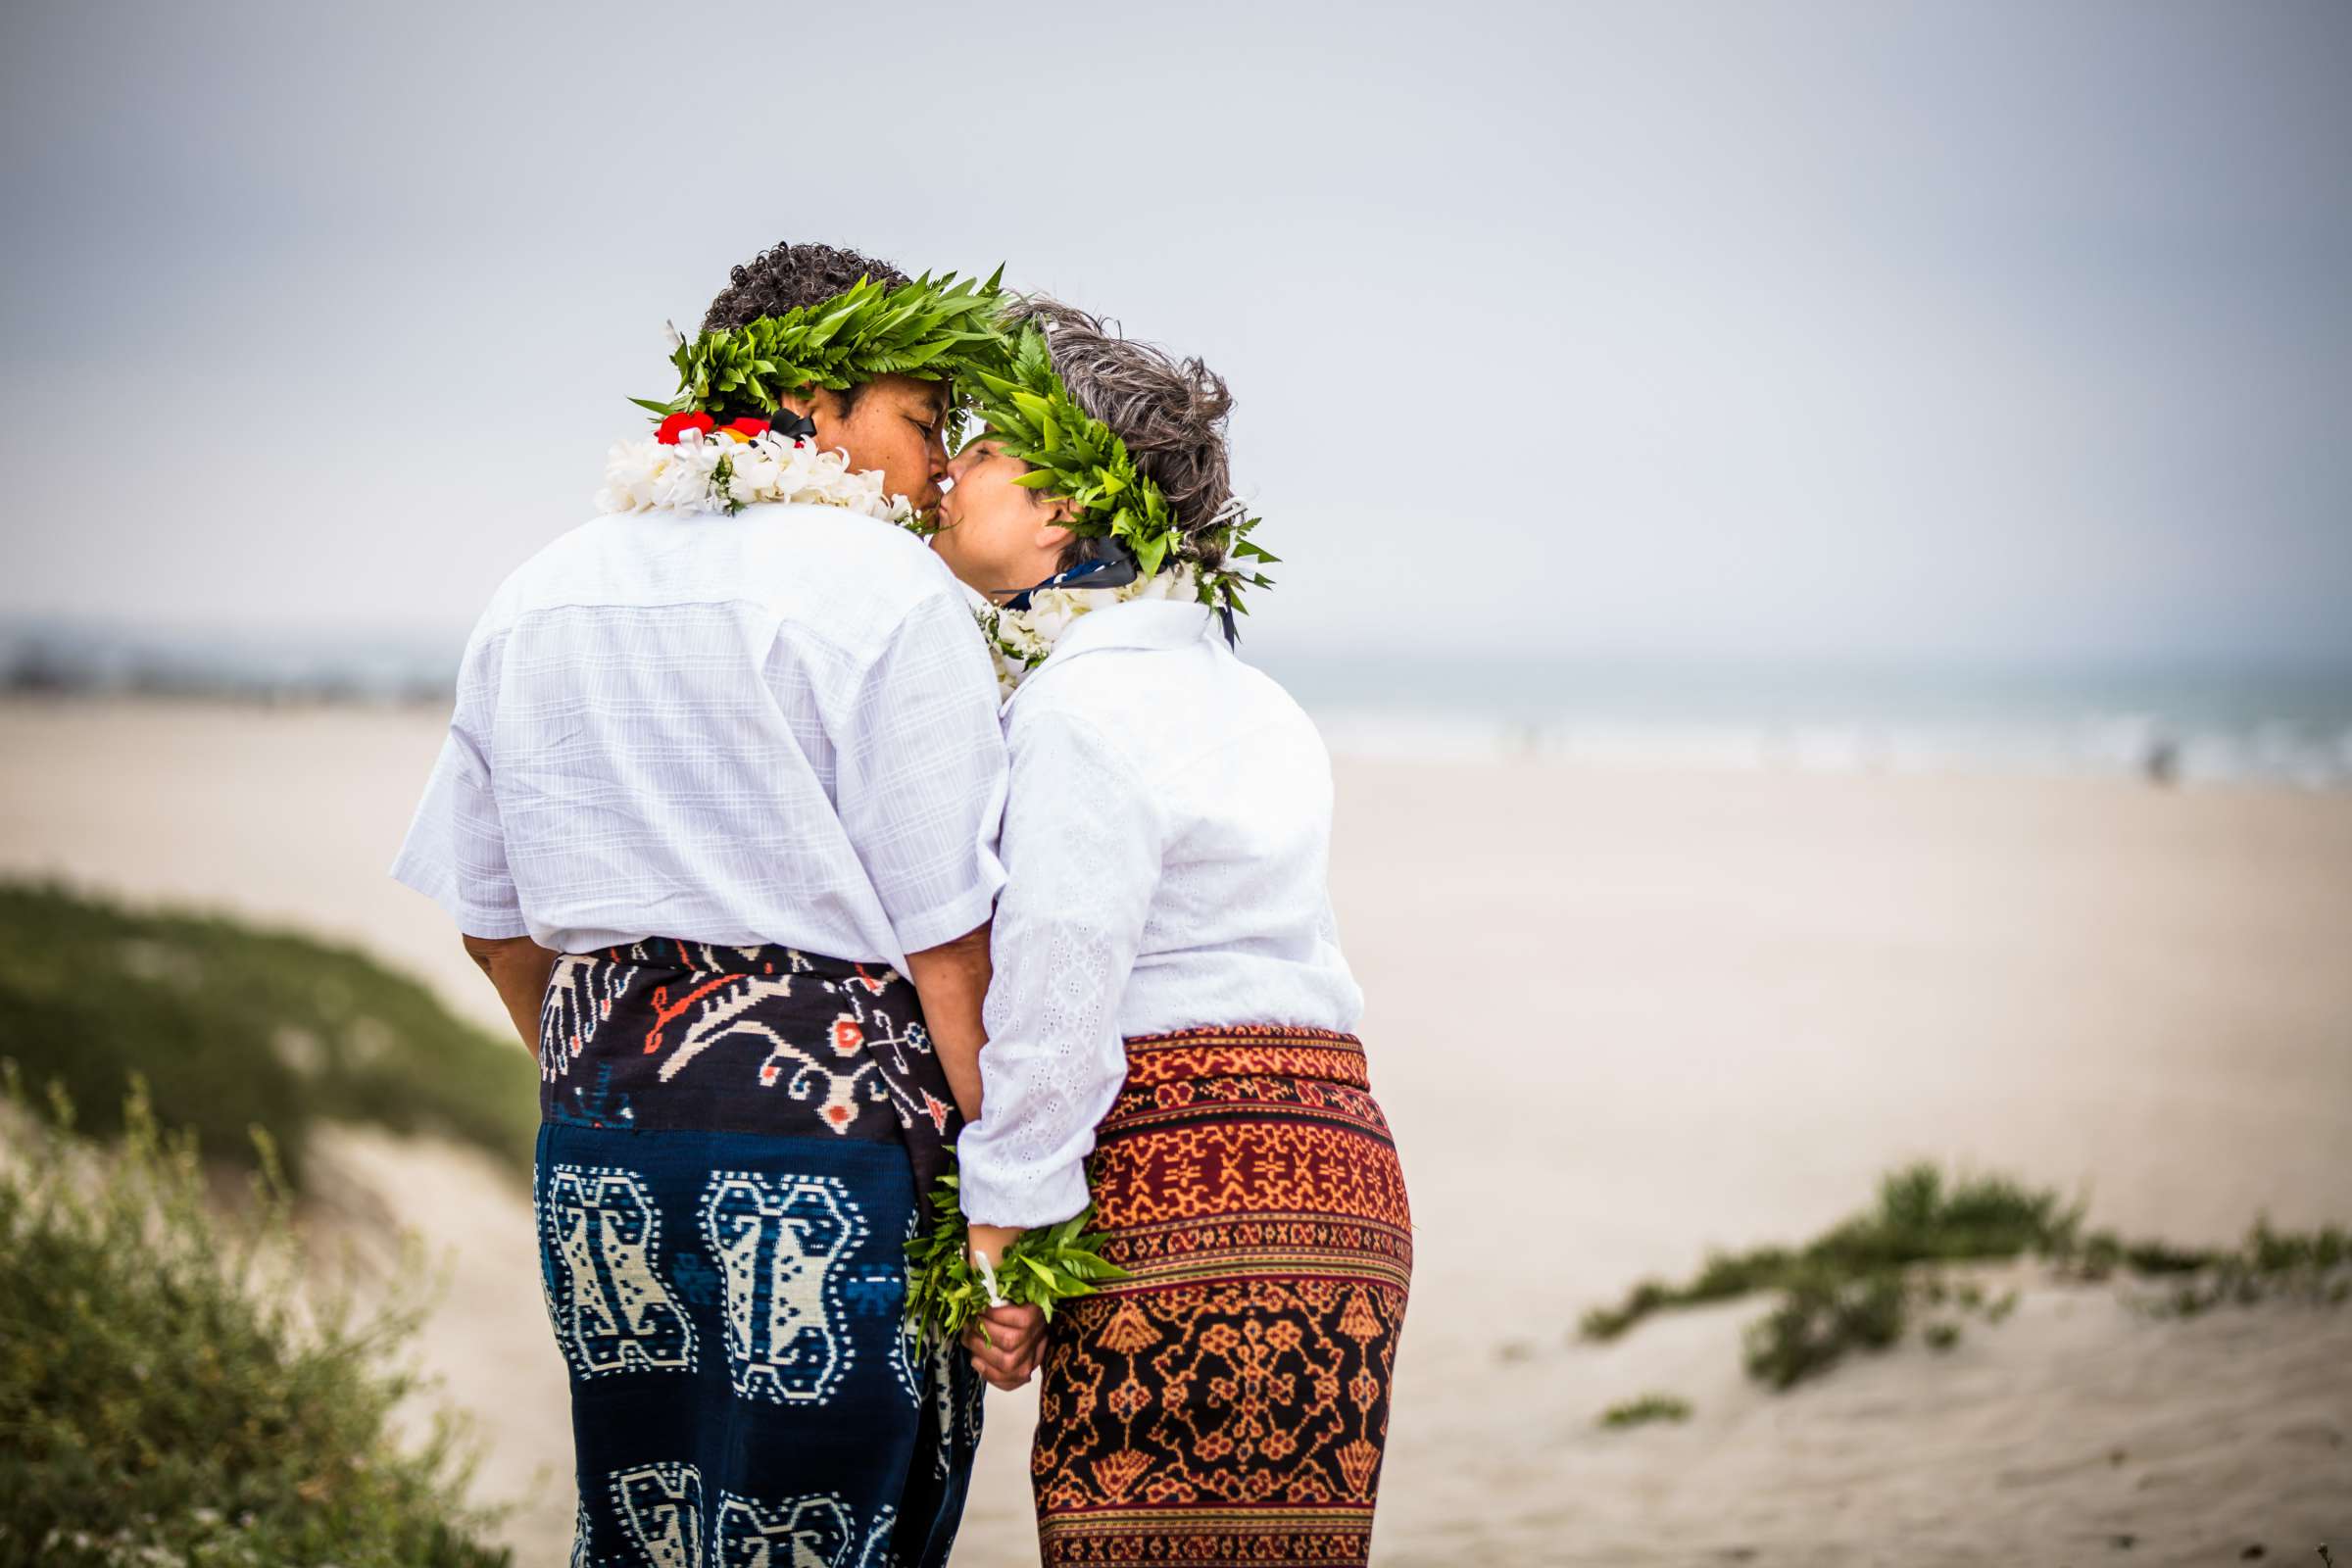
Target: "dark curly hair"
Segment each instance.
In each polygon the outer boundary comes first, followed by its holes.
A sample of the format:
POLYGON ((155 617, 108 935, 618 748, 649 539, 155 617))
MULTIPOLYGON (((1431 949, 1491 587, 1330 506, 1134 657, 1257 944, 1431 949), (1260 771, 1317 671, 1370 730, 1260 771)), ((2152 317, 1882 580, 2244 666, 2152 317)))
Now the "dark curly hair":
MULTIPOLYGON (((758 318, 814 305, 845 291, 866 276, 888 288, 911 281, 899 268, 848 249, 827 245, 781 242, 730 270, 729 284, 716 295, 701 322, 704 331, 741 327, 758 318)), ((854 385, 837 393, 845 414, 854 408, 863 388, 854 385)))

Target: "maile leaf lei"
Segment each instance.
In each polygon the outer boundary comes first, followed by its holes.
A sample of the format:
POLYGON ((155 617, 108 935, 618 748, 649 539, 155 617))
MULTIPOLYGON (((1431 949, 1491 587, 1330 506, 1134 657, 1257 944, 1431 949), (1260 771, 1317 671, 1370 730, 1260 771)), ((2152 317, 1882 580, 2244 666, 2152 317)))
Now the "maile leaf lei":
POLYGON ((1132 554, 1142 576, 1149 578, 1174 560, 1193 564, 1199 576, 1198 596, 1202 603, 1247 613, 1239 599, 1244 586, 1271 586, 1270 579, 1243 563, 1272 564, 1279 559, 1248 539, 1259 518, 1238 515, 1188 539, 1163 494, 1136 464, 1120 436, 1075 404, 1053 366, 1045 333, 1026 321, 1011 331, 1001 360, 978 365, 960 384, 971 393, 987 439, 1033 470, 1015 482, 1067 497, 1078 509, 1068 527, 1083 537, 1113 537, 1132 554))
MULTIPOLYGON (((920 1350, 936 1337, 952 1345, 992 1303, 988 1283, 967 1251, 967 1225, 959 1205, 958 1177, 952 1171, 941 1178, 930 1198, 935 1216, 931 1229, 906 1242, 910 1277, 906 1321, 920 1350)), ((1007 1304, 1036 1304, 1050 1321, 1058 1302, 1093 1294, 1098 1283, 1126 1279, 1128 1272, 1101 1257, 1102 1236, 1081 1234, 1094 1209, 1092 1203, 1081 1213, 1055 1225, 1026 1230, 1006 1249, 995 1272, 998 1299, 1007 1304)))
POLYGON ((679 344, 671 358, 679 372, 679 392, 668 401, 630 400, 662 416, 696 409, 723 421, 732 415, 775 415, 782 398, 817 386, 840 390, 892 373, 932 380, 960 378, 979 359, 1000 360, 1004 353, 1000 270, 985 281, 928 274, 891 288, 865 277, 844 292, 823 301, 730 328, 710 330, 679 344))

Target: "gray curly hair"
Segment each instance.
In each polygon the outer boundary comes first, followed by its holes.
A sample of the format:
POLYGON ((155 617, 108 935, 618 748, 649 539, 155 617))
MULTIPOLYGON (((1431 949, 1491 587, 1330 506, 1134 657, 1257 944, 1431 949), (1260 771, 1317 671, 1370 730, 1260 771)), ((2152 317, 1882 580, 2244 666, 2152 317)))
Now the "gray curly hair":
MULTIPOLYGON (((1186 557, 1209 566, 1220 563, 1203 555, 1202 535, 1228 521, 1237 503, 1232 490, 1225 426, 1234 402, 1226 382, 1198 358, 1178 359, 1157 346, 1126 338, 1116 323, 1041 294, 1024 298, 1016 316, 1043 330, 1054 369, 1078 407, 1119 435, 1140 468, 1163 493, 1187 541, 1186 557)), ((1073 540, 1064 567, 1084 559, 1095 540, 1073 540)))

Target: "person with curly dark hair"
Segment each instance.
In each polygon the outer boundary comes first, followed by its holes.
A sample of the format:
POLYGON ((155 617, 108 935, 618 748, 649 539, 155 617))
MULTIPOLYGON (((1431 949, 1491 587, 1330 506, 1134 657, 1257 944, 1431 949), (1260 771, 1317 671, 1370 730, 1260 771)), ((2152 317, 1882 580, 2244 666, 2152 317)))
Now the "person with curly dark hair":
POLYGON ((960 585, 905 522, 939 500, 947 387, 880 365, 936 366, 989 302, 964 288, 937 335, 907 347, 904 273, 852 251, 783 244, 735 269, 708 320, 730 328, 840 301, 833 347, 893 330, 883 350, 774 373, 782 408, 679 406, 608 455, 599 516, 550 543, 499 587, 466 647, 446 740, 393 874, 445 906, 541 1066, 534 1202, 549 1323, 569 1376, 577 1510, 574 1561, 706 1567, 776 1559, 945 1568, 978 1440, 979 1380, 946 1346, 923 1354, 903 1331, 906 1238, 963 1121, 978 1112, 977 1059, 1005 761, 988 655, 960 585))
MULTIPOLYGON (((950 390, 944 382, 892 373, 837 391, 819 387, 781 398, 786 409, 813 419, 818 447, 847 451, 853 468, 881 472, 886 494, 905 495, 918 512, 929 512, 941 499, 939 479, 946 466, 945 431, 950 390)), ((743 327, 758 318, 820 305, 866 278, 889 288, 910 281, 902 270, 850 249, 815 243, 780 243, 731 270, 729 282, 713 299, 701 323, 704 331, 743 327)))
POLYGON ((731 270, 729 283, 714 297, 701 323, 704 331, 740 327, 759 318, 815 306, 848 290, 864 277, 890 288, 909 281, 907 274, 894 265, 846 248, 823 244, 780 242, 731 270))

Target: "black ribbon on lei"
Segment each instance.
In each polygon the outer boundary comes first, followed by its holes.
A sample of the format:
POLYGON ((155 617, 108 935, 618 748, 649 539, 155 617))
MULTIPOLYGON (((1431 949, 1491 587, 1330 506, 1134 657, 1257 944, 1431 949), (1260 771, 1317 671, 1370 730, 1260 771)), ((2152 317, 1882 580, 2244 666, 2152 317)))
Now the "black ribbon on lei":
MULTIPOLYGON (((1141 575, 1139 565, 1126 546, 1115 539, 1101 541, 1096 548, 1109 552, 1057 573, 1007 600, 1004 609, 1021 612, 1031 609, 1033 593, 1059 587, 1113 588, 1133 583, 1141 575)), ((1230 599, 1218 605, 1218 615, 1228 646, 1238 650, 1238 626, 1230 599)))
POLYGON ((813 419, 808 415, 780 408, 769 419, 770 433, 782 438, 797 441, 815 438, 817 431, 813 419))
POLYGON ((1060 587, 1113 588, 1133 583, 1140 574, 1138 564, 1124 546, 1116 541, 1107 541, 1098 548, 1107 549, 1111 554, 1084 561, 1034 585, 1006 600, 1005 609, 1023 612, 1032 607, 1032 595, 1037 592, 1060 587))

